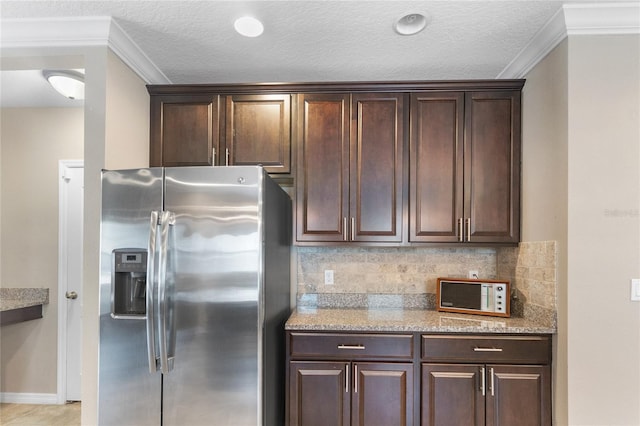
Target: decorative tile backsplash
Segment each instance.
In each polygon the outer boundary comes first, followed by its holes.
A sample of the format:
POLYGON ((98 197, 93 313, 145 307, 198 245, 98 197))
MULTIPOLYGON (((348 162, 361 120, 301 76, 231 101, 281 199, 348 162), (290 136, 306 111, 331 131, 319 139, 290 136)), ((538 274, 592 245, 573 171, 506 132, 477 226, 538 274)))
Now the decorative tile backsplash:
POLYGON ((516 248, 502 248, 497 250, 497 265, 498 273, 512 282, 514 293, 512 300, 512 315, 528 317, 532 316, 545 315, 549 311, 555 313, 556 309, 557 267, 557 241, 541 241, 539 242, 523 242, 516 248))
POLYGON ((310 300, 314 303, 325 301, 328 306, 338 299, 348 302, 349 307, 357 307, 361 303, 369 303, 373 295, 403 295, 405 306, 433 309, 436 290, 437 277, 466 277, 469 270, 477 270, 481 279, 508 279, 512 285, 512 316, 554 315, 556 307, 556 241, 550 241, 521 243, 519 247, 481 248, 431 248, 409 247, 405 248, 345 247, 297 247, 297 264, 298 302, 303 304, 310 300), (324 270, 334 270, 334 284, 324 284, 324 270))
POLYGON ((436 279, 443 276, 454 277, 466 277, 469 270, 477 270, 481 278, 496 278, 496 250, 492 248, 381 248, 364 247, 354 248, 331 247, 298 247, 298 294, 313 293, 362 293, 401 294, 410 293, 415 294, 436 293, 436 279), (324 270, 334 270, 334 285, 324 285, 324 270))

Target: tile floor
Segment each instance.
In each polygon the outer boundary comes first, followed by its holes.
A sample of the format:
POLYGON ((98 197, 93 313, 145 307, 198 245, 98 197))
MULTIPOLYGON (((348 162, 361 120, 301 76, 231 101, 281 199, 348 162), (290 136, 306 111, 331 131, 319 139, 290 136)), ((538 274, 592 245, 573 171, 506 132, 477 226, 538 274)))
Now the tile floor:
POLYGON ((81 422, 81 403, 76 402, 60 405, 50 405, 20 404, 4 403, 0 404, 0 426, 80 426, 81 422))

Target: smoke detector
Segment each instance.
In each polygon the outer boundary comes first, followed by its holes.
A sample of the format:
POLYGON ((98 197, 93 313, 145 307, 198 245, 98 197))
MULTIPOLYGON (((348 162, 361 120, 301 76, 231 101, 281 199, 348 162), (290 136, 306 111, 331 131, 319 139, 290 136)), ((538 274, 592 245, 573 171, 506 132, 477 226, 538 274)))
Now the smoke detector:
POLYGON ((404 16, 400 18, 396 21, 394 25, 394 29, 398 34, 403 35, 412 35, 416 34, 420 32, 426 27, 429 22, 429 18, 423 14, 417 13, 412 13, 404 16))

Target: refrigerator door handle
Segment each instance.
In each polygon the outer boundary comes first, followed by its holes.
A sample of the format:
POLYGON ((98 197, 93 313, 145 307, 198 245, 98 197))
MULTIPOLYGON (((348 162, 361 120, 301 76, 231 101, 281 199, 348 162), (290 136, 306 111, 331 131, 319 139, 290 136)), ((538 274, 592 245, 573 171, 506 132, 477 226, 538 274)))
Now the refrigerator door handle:
POLYGON ((151 211, 150 218, 150 229, 148 245, 147 264, 147 280, 146 303, 146 326, 148 357, 149 369, 150 373, 155 373, 158 369, 156 349, 156 331, 155 318, 156 320, 154 293, 155 295, 156 272, 155 268, 156 248, 158 217, 158 211, 151 211))
POLYGON ((175 222, 175 217, 174 213, 167 211, 163 211, 161 215, 160 224, 160 249, 159 258, 158 285, 159 339, 160 363, 161 370, 164 375, 173 369, 173 359, 168 357, 168 339, 167 335, 169 327, 167 325, 170 319, 167 295, 167 264, 169 233, 169 229, 175 222))

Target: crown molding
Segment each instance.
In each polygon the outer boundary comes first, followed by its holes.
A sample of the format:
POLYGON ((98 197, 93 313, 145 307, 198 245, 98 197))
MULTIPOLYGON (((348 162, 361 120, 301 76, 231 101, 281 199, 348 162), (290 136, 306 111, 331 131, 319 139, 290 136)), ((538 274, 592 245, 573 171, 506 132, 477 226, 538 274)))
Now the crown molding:
POLYGON ((568 35, 593 35, 632 34, 640 34, 640 2, 623 2, 619 3, 596 3, 574 4, 565 4, 563 7, 565 14, 566 27, 568 35))
POLYGON ((171 82, 167 77, 148 57, 144 52, 129 36, 120 26, 115 20, 111 20, 111 30, 109 40, 109 46, 113 52, 117 55, 135 72, 148 84, 170 84, 171 82))
POLYGON ((567 36, 564 13, 562 7, 534 36, 532 39, 516 57, 500 72, 496 78, 521 78, 525 75, 567 36))
POLYGON ((569 35, 601 35, 624 34, 640 34, 640 2, 603 3, 579 3, 565 4, 535 35, 532 39, 518 55, 500 72, 496 78, 505 78, 509 79, 522 78, 544 58, 550 52, 569 35))
POLYGON ((107 17, 84 17, 82 18, 40 18, 6 19, 1 20, 1 34, 0 47, 5 48, 79 47, 107 45, 111 18, 107 17))
POLYGON ((140 48, 111 17, 77 17, 73 18, 40 18, 18 19, 2 19, 1 26, 0 48, 5 49, 14 48, 27 49, 31 48, 86 47, 105 46, 109 48, 121 59, 142 79, 149 84, 167 84, 172 83, 140 48))

